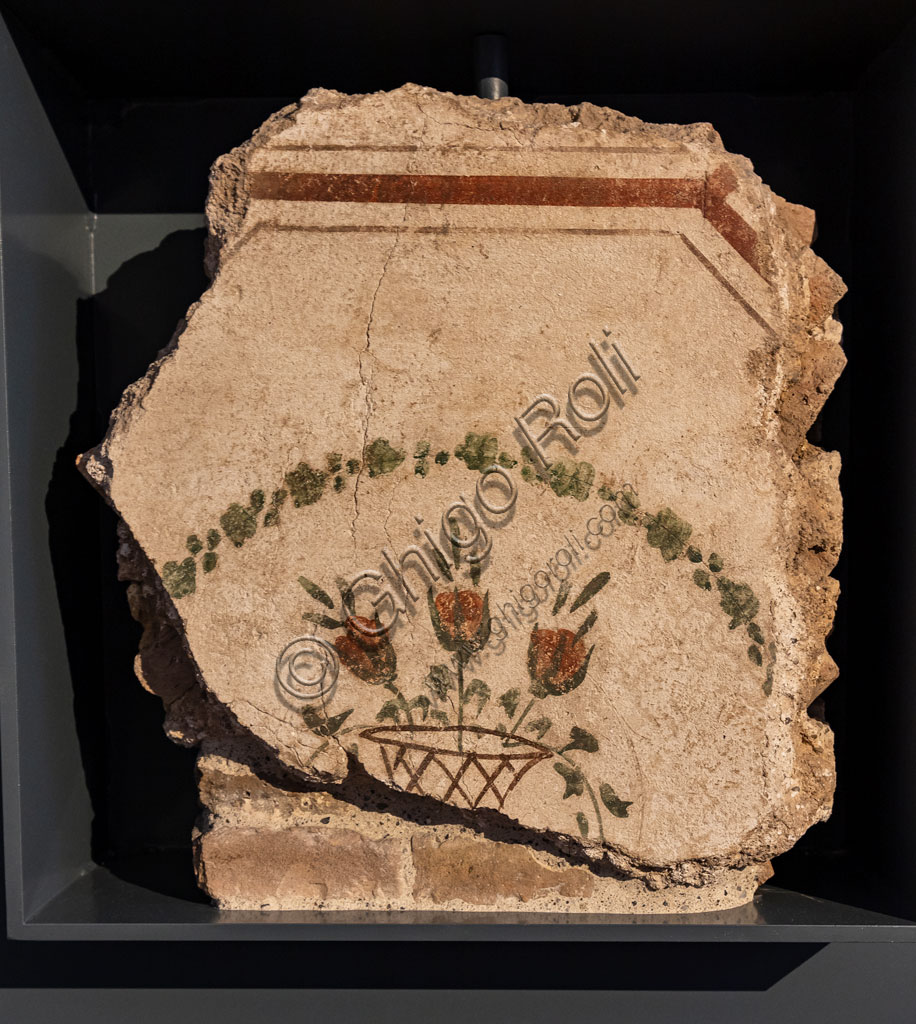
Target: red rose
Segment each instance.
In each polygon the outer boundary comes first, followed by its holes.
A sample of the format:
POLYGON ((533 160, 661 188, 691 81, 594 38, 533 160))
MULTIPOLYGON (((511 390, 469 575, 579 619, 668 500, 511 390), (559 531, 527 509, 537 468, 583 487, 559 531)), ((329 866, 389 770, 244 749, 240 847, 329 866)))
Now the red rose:
POLYGON ((432 589, 427 593, 431 620, 440 644, 448 651, 461 651, 468 654, 481 650, 490 638, 491 624, 488 603, 488 594, 483 596, 472 590, 441 592, 433 598, 432 589))
POLYGON ((397 661, 395 651, 385 630, 379 631, 379 620, 352 615, 345 622, 347 633, 335 638, 334 645, 342 663, 362 681, 372 684, 388 683, 397 678, 397 661))
POLYGON ((530 636, 528 655, 528 670, 531 681, 530 692, 539 698, 563 695, 578 687, 585 677, 594 647, 587 649, 578 634, 566 629, 539 630, 536 626, 530 636))

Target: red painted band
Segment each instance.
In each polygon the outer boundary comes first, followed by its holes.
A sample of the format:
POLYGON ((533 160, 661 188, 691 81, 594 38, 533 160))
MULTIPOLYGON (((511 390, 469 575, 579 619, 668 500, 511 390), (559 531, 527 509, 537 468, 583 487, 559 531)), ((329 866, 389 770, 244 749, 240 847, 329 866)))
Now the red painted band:
POLYGON ((564 207, 667 208, 698 209, 709 222, 758 273, 757 234, 724 200, 737 184, 730 169, 724 166, 708 178, 598 178, 551 176, 379 174, 279 172, 256 171, 248 181, 251 199, 283 201, 487 205, 551 206, 564 207))

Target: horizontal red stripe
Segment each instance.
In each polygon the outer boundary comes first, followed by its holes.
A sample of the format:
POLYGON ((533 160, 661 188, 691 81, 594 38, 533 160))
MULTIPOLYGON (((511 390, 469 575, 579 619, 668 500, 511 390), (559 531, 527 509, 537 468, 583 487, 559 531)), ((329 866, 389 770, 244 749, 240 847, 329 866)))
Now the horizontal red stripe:
POLYGON ((251 199, 290 201, 383 203, 441 205, 510 205, 529 206, 699 209, 707 220, 759 274, 757 234, 726 202, 726 197, 738 185, 733 171, 724 164, 707 178, 597 178, 554 176, 379 174, 281 172, 255 171, 248 180, 251 199))
POLYGON ((704 187, 703 179, 647 178, 605 178, 481 175, 348 174, 257 172, 250 179, 250 196, 255 199, 325 202, 359 202, 480 205, 525 205, 532 206, 701 208, 704 187))

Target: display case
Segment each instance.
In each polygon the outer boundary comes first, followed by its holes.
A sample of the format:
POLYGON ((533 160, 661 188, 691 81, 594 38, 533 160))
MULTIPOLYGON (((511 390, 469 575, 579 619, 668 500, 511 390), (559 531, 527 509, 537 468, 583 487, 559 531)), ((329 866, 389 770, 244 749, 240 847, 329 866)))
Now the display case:
MULTIPOLYGON (((607 14, 584 9, 573 40, 555 41, 547 21, 506 10, 511 92, 526 100, 590 101, 654 122, 712 121, 730 150, 747 155, 777 193, 818 211, 817 251, 844 277, 850 291, 839 307, 849 365, 812 432, 812 440, 844 457, 845 550, 836 572, 843 590, 830 648, 841 675, 823 697, 821 711, 836 732, 839 787, 833 816, 775 862, 775 876, 750 907, 716 914, 633 917, 460 913, 225 913, 210 906, 194 884, 189 838, 197 806, 193 754, 173 746, 162 733, 160 701, 138 686, 132 667, 139 632, 115 575, 115 520, 74 469, 74 457, 100 440, 109 414, 127 384, 139 377, 203 288, 204 195, 210 161, 240 142, 271 112, 317 84, 358 92, 400 85, 404 77, 459 92, 473 89, 472 36, 494 25, 444 13, 422 17, 411 4, 389 14, 385 30, 398 39, 380 50, 371 40, 382 29, 367 4, 354 14, 366 19, 364 32, 340 22, 333 12, 314 16, 300 52, 284 32, 250 34, 225 29, 232 13, 198 7, 184 15, 163 8, 146 31, 102 4, 73 4, 59 25, 48 14, 52 5, 6 4, 11 32, 3 31, 0 82, 0 229, 2 229, 3 449, 0 566, 3 640, 0 652, 7 933, 14 939, 387 940, 397 942, 880 943, 916 940, 915 652, 910 621, 916 566, 909 537, 914 501, 910 467, 914 432, 911 270, 916 259, 916 37, 903 4, 853 4, 836 19, 826 3, 779 21, 760 4, 754 26, 621 14, 613 56, 590 37, 589 17, 606 32, 607 14)), ((263 15, 277 32, 284 13, 272 8, 263 15)))

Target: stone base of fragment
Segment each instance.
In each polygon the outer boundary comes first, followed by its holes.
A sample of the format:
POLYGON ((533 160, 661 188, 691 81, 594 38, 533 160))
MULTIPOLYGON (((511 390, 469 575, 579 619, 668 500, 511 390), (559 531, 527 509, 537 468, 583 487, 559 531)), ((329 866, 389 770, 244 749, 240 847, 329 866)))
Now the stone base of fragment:
POLYGON ((773 875, 768 863, 739 868, 697 868, 678 882, 650 871, 628 878, 608 864, 594 869, 575 856, 558 850, 549 843, 505 833, 505 839, 492 838, 446 814, 437 824, 417 808, 397 814, 384 808, 397 806, 397 798, 369 785, 357 804, 320 790, 267 781, 235 758, 214 753, 201 755, 198 761, 203 815, 194 839, 199 883, 221 908, 255 910, 494 910, 536 912, 635 914, 678 914, 730 909, 749 903, 759 885, 773 875))

